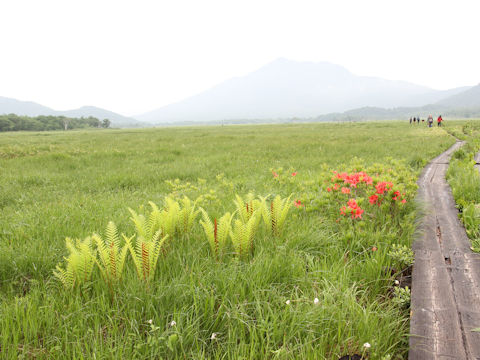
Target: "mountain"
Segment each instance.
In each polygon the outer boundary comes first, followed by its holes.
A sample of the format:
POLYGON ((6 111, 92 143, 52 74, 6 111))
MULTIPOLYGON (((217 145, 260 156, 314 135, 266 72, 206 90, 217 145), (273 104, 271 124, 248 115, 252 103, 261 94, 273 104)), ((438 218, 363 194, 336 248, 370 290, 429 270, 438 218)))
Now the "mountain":
POLYGON ((449 97, 437 102, 437 104, 451 108, 480 108, 480 84, 479 84, 464 91, 458 94, 449 97))
POLYGON ((105 119, 109 119, 112 123, 114 127, 131 127, 144 126, 138 120, 115 113, 111 111, 96 107, 92 106, 84 106, 77 109, 65 111, 57 111, 56 114, 71 117, 75 117, 75 118, 92 116, 101 120, 105 119))
POLYGON ((12 113, 20 115, 29 116, 47 115, 54 111, 54 110, 34 102, 26 101, 22 101, 10 98, 0 97, 0 114, 8 114, 12 113))
POLYGON ((312 119, 316 121, 348 121, 371 120, 406 119, 415 116, 423 118, 427 118, 429 114, 433 114, 435 117, 441 114, 445 118, 480 118, 480 84, 473 87, 468 87, 461 92, 450 96, 434 103, 418 107, 399 107, 387 109, 375 107, 365 107, 354 109, 340 113, 331 113, 318 116, 312 119))
POLYGON ((45 106, 33 102, 16 100, 11 98, 0 97, 0 114, 8 114, 13 113, 18 115, 31 116, 48 115, 72 117, 76 117, 76 118, 92 116, 101 120, 108 119, 111 121, 113 127, 129 127, 144 126, 138 120, 121 115, 101 108, 90 106, 85 106, 77 109, 64 111, 57 111, 45 106))
POLYGON ((391 108, 401 106, 419 106, 428 103, 436 102, 465 90, 461 88, 444 91, 440 91, 402 81, 392 81, 374 77, 356 76, 341 66, 323 62, 318 63, 306 62, 298 62, 285 59, 278 59, 245 76, 230 79, 204 92, 181 101, 135 117, 136 119, 147 122, 156 123, 187 121, 213 121, 235 119, 310 117, 333 112, 340 112, 356 108, 368 106, 391 108))

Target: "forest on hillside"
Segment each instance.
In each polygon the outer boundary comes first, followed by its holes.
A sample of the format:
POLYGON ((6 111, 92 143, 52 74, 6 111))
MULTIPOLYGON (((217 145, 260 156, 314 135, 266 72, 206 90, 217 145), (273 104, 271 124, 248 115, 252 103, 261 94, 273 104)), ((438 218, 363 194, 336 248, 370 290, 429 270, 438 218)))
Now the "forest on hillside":
POLYGON ((100 120, 94 117, 83 118, 71 118, 63 116, 39 116, 33 117, 25 116, 21 116, 14 114, 10 114, 6 115, 0 115, 0 132, 13 131, 41 131, 66 130, 84 128, 108 128, 111 123, 109 119, 100 120))

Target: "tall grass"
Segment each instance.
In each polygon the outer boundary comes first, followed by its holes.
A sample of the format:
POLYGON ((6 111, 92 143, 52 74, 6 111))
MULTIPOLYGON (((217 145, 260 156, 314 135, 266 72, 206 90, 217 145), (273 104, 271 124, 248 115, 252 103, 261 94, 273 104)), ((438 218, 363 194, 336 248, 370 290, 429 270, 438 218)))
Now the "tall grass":
POLYGON ((454 153, 447 172, 447 179, 451 187, 454 199, 459 210, 459 216, 465 227, 467 234, 472 241, 472 250, 480 253, 480 173, 476 167, 475 156, 480 149, 480 123, 470 121, 458 123, 448 131, 466 141, 465 145, 454 153))
MULTIPOLYGON (((243 126, 133 130, 78 131, 66 133, 0 133, 0 358, 136 358, 289 359, 293 358, 334 359, 346 354, 362 353, 362 343, 371 342, 370 356, 379 357, 389 354, 401 358, 405 356, 408 339, 408 312, 389 301, 393 279, 388 269, 396 266, 388 255, 392 243, 410 245, 416 206, 410 201, 394 220, 386 215, 380 227, 360 223, 353 229, 345 223, 335 221, 338 210, 322 200, 324 181, 332 169, 344 170, 348 167, 370 167, 389 176, 401 168, 415 176, 427 161, 451 145, 455 140, 440 129, 414 128, 405 123, 380 123, 243 126), (109 292, 99 274, 84 286, 67 290, 54 278, 52 271, 67 253, 64 246, 65 237, 84 238, 94 233, 101 234, 109 221, 115 221, 119 233, 134 234, 128 207, 140 214, 149 208, 148 201, 161 205, 166 196, 188 196, 206 210, 212 220, 235 210, 235 196, 251 193, 301 199, 305 207, 293 208, 282 233, 274 238, 264 231, 256 234, 254 255, 240 259, 231 252, 219 260, 214 256, 200 224, 196 221, 190 234, 171 240, 157 264, 156 275, 147 287, 136 280, 135 268, 127 261, 121 283, 109 292), (295 177, 285 171, 275 178, 270 169, 295 169, 295 177)), ((396 178, 411 187, 414 178, 399 174, 396 178)))

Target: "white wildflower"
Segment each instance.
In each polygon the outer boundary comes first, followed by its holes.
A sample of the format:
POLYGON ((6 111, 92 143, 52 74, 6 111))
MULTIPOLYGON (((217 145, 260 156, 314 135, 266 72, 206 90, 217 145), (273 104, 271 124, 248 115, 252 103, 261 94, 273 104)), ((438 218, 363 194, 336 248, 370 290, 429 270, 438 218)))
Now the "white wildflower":
POLYGON ((363 344, 363 346, 365 349, 369 349, 371 346, 371 344, 367 342, 363 344))
POLYGON ((396 279, 394 283, 396 284, 394 285, 398 285, 401 283, 397 280, 396 279))
POLYGON ((172 327, 176 325, 176 322, 173 320, 169 323, 170 327, 172 327))
POLYGON ((212 333, 210 340, 211 338, 211 340, 215 340, 217 337, 217 333, 212 333))
POLYGON ((317 298, 315 298, 313 302, 314 302, 315 305, 318 305, 319 303, 319 299, 317 298))
POLYGON ((152 324, 153 322, 153 320, 151 319, 147 321, 148 324, 152 324))
POLYGON ((285 303, 287 304, 285 305, 290 305, 291 301, 289 300, 288 299, 285 303))

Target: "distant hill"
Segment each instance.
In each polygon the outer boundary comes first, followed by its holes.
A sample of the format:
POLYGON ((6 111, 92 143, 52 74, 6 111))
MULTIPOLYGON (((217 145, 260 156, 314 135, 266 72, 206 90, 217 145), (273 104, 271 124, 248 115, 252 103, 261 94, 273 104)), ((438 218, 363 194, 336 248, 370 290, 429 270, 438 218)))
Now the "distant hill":
POLYGON ((54 110, 42 105, 38 104, 34 102, 26 101, 22 101, 10 98, 0 97, 0 114, 8 114, 13 113, 18 115, 33 116, 44 115, 48 115, 52 112, 54 112, 54 110))
POLYGON ((441 91, 434 90, 430 88, 401 81, 394 81, 371 77, 357 76, 340 66, 324 62, 317 63, 292 61, 284 59, 279 59, 245 76, 230 79, 204 92, 181 101, 135 117, 139 120, 154 123, 168 123, 197 121, 201 122, 237 119, 265 119, 299 117, 312 117, 332 112, 339 112, 367 106, 387 108, 405 106, 419 106, 429 103, 434 103, 468 89, 468 87, 441 91))
POLYGON ((139 122, 138 120, 128 117, 103 109, 91 106, 85 106, 78 109, 63 111, 57 111, 45 106, 33 102, 16 100, 11 98, 0 97, 0 115, 13 113, 19 115, 31 116, 48 115, 72 117, 76 118, 93 116, 101 120, 108 119, 112 122, 112 127, 136 127, 146 125, 139 122))
POLYGON ((458 94, 453 95, 436 103, 439 105, 445 106, 449 108, 480 108, 480 84, 470 88, 458 94))
POLYGON ((448 97, 438 102, 418 107, 398 107, 389 109, 376 107, 367 107, 359 108, 339 113, 332 113, 321 115, 312 119, 315 121, 347 121, 391 119, 408 119, 414 116, 418 116, 422 118, 427 118, 430 113, 435 116, 442 115, 443 117, 460 118, 480 118, 480 84, 469 88, 457 94, 448 97))
POLYGON ((106 119, 110 119, 114 127, 139 127, 144 125, 137 120, 132 118, 128 117, 100 108, 92 106, 84 106, 77 109, 65 111, 57 111, 57 114, 69 117, 76 117, 74 118, 92 116, 97 118, 101 120, 106 119))

